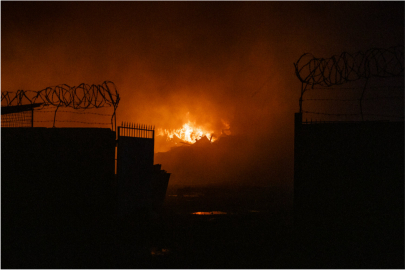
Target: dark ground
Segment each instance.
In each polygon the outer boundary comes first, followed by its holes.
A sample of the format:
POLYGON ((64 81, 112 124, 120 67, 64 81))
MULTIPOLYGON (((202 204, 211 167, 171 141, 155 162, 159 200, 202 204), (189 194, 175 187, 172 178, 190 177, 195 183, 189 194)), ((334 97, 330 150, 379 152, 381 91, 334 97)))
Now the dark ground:
MULTIPOLYGON (((325 246, 317 244, 318 239, 322 243, 326 243, 331 232, 324 234, 322 239, 314 238, 314 234, 308 234, 308 240, 299 235, 293 225, 292 190, 258 187, 169 187, 163 209, 158 213, 141 212, 130 218, 118 219, 86 212, 78 216, 77 212, 67 213, 54 213, 55 218, 42 221, 38 215, 32 217, 31 223, 17 222, 25 228, 17 228, 19 235, 13 240, 2 232, 2 268, 99 268, 132 268, 152 269, 173 268, 215 268, 296 268, 397 268, 404 262, 384 262, 384 257, 374 256, 370 258, 365 251, 357 250, 355 245, 349 249, 334 244, 325 246), (199 215, 192 213, 220 211, 223 214, 199 215), (16 244, 15 239, 22 241, 16 244)), ((2 226, 11 227, 15 219, 9 220, 2 217, 2 226)), ((28 215, 20 213, 26 219, 28 215)))
POLYGON ((163 211, 159 215, 153 216, 141 224, 135 221, 126 225, 122 224, 122 230, 116 232, 119 236, 118 257, 106 263, 113 268, 294 268, 292 217, 292 194, 269 188, 219 188, 183 188, 171 187, 168 191, 163 211), (222 211, 227 213, 219 215, 198 215, 194 212, 222 211))
POLYGON ((36 202, 4 208, 2 212, 2 268, 172 268, 296 268, 292 221, 292 191, 288 192, 273 188, 239 187, 214 187, 184 188, 169 186, 163 209, 154 213, 139 211, 135 217, 118 219, 102 213, 97 213, 97 207, 91 211, 84 210, 79 212, 72 206, 41 204, 36 202), (192 213, 205 211, 221 211, 227 213, 220 215, 197 215, 192 213), (13 209, 20 210, 8 213, 13 209), (20 211, 27 208, 26 212, 20 211))

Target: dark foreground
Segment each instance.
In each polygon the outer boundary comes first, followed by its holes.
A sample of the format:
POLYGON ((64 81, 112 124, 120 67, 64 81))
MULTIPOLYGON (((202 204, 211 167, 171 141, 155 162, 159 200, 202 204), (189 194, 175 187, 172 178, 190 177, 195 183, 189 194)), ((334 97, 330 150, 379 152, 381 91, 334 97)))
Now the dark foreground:
MULTIPOLYGON (((290 268, 294 266, 292 260, 293 254, 292 233, 291 198, 284 192, 275 193, 274 189, 252 188, 235 188, 229 189, 202 188, 198 189, 169 190, 166 203, 165 213, 159 218, 150 222, 148 230, 148 236, 144 235, 144 255, 132 260, 132 265, 136 267, 149 268, 290 268)), ((128 246, 134 245, 130 240, 128 246)))
POLYGON ((6 238, 2 245, 2 268, 290 268, 295 266, 294 257, 291 207, 292 203, 292 194, 267 188, 185 188, 169 187, 164 207, 160 213, 141 213, 129 219, 113 219, 105 217, 89 223, 87 216, 82 219, 75 218, 73 213, 57 214, 57 221, 41 220, 26 230, 20 230, 27 235, 20 235, 20 240, 27 243, 24 247, 6 238), (196 212, 209 212, 211 211, 222 211, 206 215, 192 214, 196 212))
MULTIPOLYGON (((239 187, 227 188, 185 188, 169 187, 164 208, 160 213, 139 213, 131 218, 123 219, 102 218, 94 219, 87 218, 79 219, 74 217, 73 212, 70 218, 66 213, 59 216, 57 223, 41 223, 39 219, 35 229, 26 228, 28 240, 22 236, 20 240, 29 244, 23 245, 2 241, 2 268, 379 268, 379 264, 373 264, 373 258, 354 259, 344 250, 326 251, 321 248, 306 245, 293 227, 292 202, 292 191, 272 188, 239 187)), ((396 267, 390 262, 386 262, 384 268, 396 267)))

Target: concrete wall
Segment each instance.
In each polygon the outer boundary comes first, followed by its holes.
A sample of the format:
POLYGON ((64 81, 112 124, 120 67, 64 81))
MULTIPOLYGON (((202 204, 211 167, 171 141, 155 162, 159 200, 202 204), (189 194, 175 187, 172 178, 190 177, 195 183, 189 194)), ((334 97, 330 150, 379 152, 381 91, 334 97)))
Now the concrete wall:
POLYGON ((48 262, 52 266, 52 260, 63 260, 73 250, 79 251, 84 246, 79 243, 84 235, 91 235, 92 231, 101 226, 100 221, 111 211, 112 197, 112 190, 111 185, 114 177, 115 165, 115 132, 108 129, 88 128, 1 128, 2 231, 2 266, 9 267, 23 268, 25 264, 30 268, 37 266, 45 269, 48 262))
POLYGON ((117 198, 118 208, 118 215, 123 216, 130 215, 135 213, 150 206, 151 202, 151 179, 154 157, 154 139, 148 138, 129 137, 121 136, 119 138, 117 153, 118 163, 118 177, 117 190, 118 194, 117 198))
POLYGON ((404 122, 358 122, 301 124, 300 114, 296 114, 295 130, 294 199, 295 224, 304 246, 309 250, 308 260, 317 260, 322 264, 318 267, 353 268, 363 267, 368 268, 403 268, 404 264, 404 122))

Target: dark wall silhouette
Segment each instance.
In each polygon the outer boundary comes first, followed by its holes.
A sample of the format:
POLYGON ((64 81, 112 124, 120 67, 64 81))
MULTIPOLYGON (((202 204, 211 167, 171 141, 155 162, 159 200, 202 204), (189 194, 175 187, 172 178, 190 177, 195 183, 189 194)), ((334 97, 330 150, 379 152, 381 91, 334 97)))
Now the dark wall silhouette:
POLYGON ((147 208, 150 204, 149 200, 151 193, 151 175, 153 166, 154 150, 154 138, 148 138, 128 137, 120 136, 118 140, 118 192, 117 197, 118 201, 118 214, 123 215, 132 214, 140 208, 147 208))
POLYGON ((404 268, 404 122, 345 122, 302 124, 300 114, 296 114, 295 131, 295 161, 294 194, 295 224, 303 244, 308 251, 307 260, 320 263, 318 267, 351 268, 380 268, 404 268))
POLYGON ((90 239, 93 232, 102 227, 102 221, 112 209, 112 190, 111 186, 114 175, 115 132, 109 129, 83 128, 1 128, 1 156, 2 164, 1 168, 2 206, 2 267, 11 268, 37 267, 44 268, 51 267, 56 264, 68 266, 72 263, 70 254, 83 252, 86 248, 86 238, 90 239))

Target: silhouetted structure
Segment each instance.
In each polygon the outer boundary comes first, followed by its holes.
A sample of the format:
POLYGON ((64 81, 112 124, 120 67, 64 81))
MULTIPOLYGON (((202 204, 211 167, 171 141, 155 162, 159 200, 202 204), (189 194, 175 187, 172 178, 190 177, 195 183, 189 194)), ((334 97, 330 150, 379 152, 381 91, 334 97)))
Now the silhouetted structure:
MULTIPOLYGON (((112 250, 108 243, 113 243, 109 239, 117 213, 117 204, 119 212, 143 211, 147 214, 151 209, 155 210, 162 206, 170 174, 153 165, 153 137, 143 138, 123 136, 123 131, 128 127, 118 127, 118 142, 116 132, 109 129, 97 128, 1 128, 2 154, 2 268, 53 268, 58 267, 69 268, 74 267, 85 268, 93 259, 86 257, 90 255, 102 256, 97 250, 103 247, 107 250, 112 250), (115 156, 116 146, 118 150, 118 190, 115 172, 115 156), (129 198, 138 205, 121 205, 122 198, 129 198)), ((131 132, 146 132, 145 128, 141 129, 134 128, 131 132)))
POLYGON ((121 216, 129 215, 140 212, 143 209, 155 208, 163 202, 161 196, 165 194, 170 175, 160 169, 159 165, 153 165, 154 159, 154 136, 155 132, 154 127, 143 125, 126 123, 119 127, 117 132, 118 138, 117 151, 118 201, 118 211, 121 216))
POLYGON ((309 267, 334 268, 404 268, 404 122, 342 122, 316 123, 302 122, 302 116, 299 112, 295 116, 294 181, 294 199, 295 223, 302 247, 308 252, 305 256, 309 267))
POLYGON ((32 268, 36 267, 45 268, 56 263, 63 265, 67 259, 63 254, 71 254, 74 249, 78 251, 84 249, 84 235, 94 233, 95 228, 103 227, 105 216, 111 214, 111 206, 113 202, 111 184, 114 174, 115 133, 109 129, 77 128, 1 128, 2 153, 2 267, 11 268, 32 268))
POLYGON ((342 268, 404 268, 404 162, 403 81, 404 70, 403 45, 386 49, 373 49, 351 55, 345 52, 340 55, 325 59, 305 54, 295 63, 296 74, 301 83, 300 112, 295 114, 294 165, 294 203, 295 223, 303 256, 308 264, 301 267, 342 268), (303 94, 318 88, 322 94, 329 90, 329 96, 305 99, 326 103, 319 107, 332 111, 327 112, 309 112, 302 109, 303 94), (344 117, 361 116, 360 121, 303 121, 303 112, 325 117, 344 117), (399 121, 363 121, 365 116, 387 117, 385 119, 403 119, 399 121), (364 100, 374 100, 379 102, 369 107, 369 112, 364 111, 364 100), (344 106, 340 105, 354 100, 360 111, 350 111, 350 105, 344 106), (372 89, 380 89, 366 99, 364 94, 372 89), (355 87, 335 87, 356 81, 355 87), (391 108, 396 106, 395 115, 385 115, 391 108), (333 112, 337 108, 343 108, 350 112, 333 112), (330 92, 340 93, 335 98, 330 92), (399 104, 392 101, 396 99, 402 100, 399 104), (329 101, 340 102, 332 106, 329 101), (307 56, 310 56, 309 62, 304 61, 307 56), (392 96, 393 89, 399 92, 392 96), (353 91, 360 90, 359 96, 353 91))

